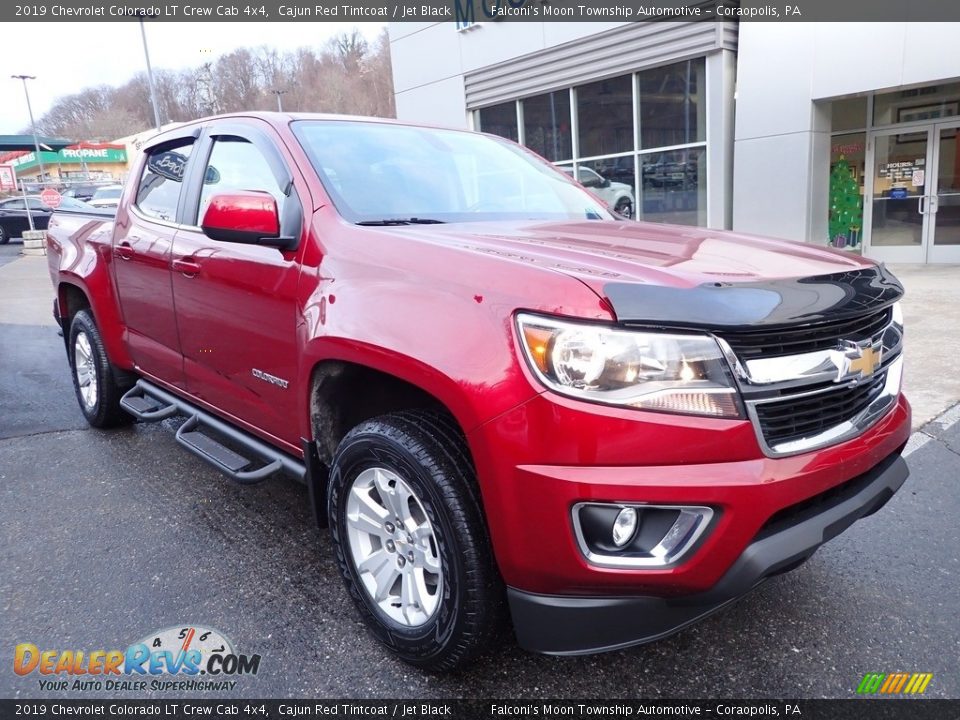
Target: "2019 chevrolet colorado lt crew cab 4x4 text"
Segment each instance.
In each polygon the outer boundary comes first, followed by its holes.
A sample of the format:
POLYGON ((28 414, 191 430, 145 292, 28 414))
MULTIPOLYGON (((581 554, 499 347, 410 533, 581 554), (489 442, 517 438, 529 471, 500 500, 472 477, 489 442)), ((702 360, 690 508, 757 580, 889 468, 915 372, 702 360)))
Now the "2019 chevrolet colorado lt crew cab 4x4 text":
POLYGON ((854 521, 879 509, 904 483, 911 408, 901 393, 902 287, 882 266, 838 251, 693 227, 664 226, 616 219, 601 200, 516 143, 481 134, 374 120, 302 115, 266 114, 209 118, 160 134, 145 146, 112 219, 93 213, 55 213, 48 229, 50 270, 80 407, 95 428, 185 415, 176 441, 242 484, 285 473, 305 479, 318 521, 328 529, 348 592, 374 635, 399 657, 422 668, 447 669, 462 665, 487 644, 507 609, 522 647, 560 655, 608 650, 664 637, 734 600, 768 577, 795 567, 854 521))

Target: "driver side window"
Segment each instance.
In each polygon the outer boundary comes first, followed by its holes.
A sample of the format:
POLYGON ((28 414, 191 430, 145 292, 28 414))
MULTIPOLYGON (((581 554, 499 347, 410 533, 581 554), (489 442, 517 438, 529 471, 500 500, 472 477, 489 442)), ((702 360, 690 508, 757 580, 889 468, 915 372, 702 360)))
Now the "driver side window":
POLYGON ((257 147, 248 141, 239 137, 223 136, 215 140, 208 162, 200 195, 196 225, 201 225, 206 211, 214 195, 225 192, 241 190, 263 191, 273 196, 277 204, 278 211, 283 218, 283 204, 286 198, 265 157, 257 147))

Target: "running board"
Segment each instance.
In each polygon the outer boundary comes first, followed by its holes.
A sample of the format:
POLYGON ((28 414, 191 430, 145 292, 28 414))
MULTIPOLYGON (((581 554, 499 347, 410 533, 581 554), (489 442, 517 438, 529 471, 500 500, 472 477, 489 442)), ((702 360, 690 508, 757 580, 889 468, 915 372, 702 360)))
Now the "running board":
POLYGON ((184 415, 188 418, 176 431, 176 441, 186 449, 224 473, 231 479, 240 484, 252 484, 260 482, 279 472, 283 472, 301 481, 306 481, 306 468, 303 462, 286 454, 191 403, 142 379, 120 399, 122 408, 143 422, 154 422, 178 415, 184 415))
POLYGON ((127 412, 143 422, 156 422, 176 415, 180 412, 177 406, 173 404, 168 404, 149 396, 140 386, 138 382, 134 387, 122 396, 119 404, 127 412))

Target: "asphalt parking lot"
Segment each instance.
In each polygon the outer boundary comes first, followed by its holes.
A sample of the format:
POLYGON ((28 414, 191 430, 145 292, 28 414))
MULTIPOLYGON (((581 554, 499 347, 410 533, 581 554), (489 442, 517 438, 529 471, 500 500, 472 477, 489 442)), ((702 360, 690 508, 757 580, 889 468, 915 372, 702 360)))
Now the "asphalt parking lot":
MULTIPOLYGON (((864 672, 933 672, 927 696, 960 698, 960 618, 957 611, 960 588, 960 432, 956 406, 913 438, 908 459, 912 474, 901 492, 879 513, 856 524, 792 574, 775 578, 724 612, 663 642, 625 651, 583 658, 551 658, 523 653, 508 639, 467 671, 451 676, 427 676, 392 659, 364 632, 337 575, 326 536, 313 528, 304 487, 284 479, 252 487, 238 487, 176 446, 170 425, 137 426, 107 433, 86 428, 74 399, 61 338, 51 323, 29 324, 0 308, 0 518, 4 551, 0 553, 0 673, 3 697, 84 697, 79 693, 41 691, 36 676, 16 677, 9 663, 16 643, 31 642, 44 649, 120 649, 158 629, 195 623, 223 631, 240 651, 263 656, 258 676, 241 678, 231 697, 443 698, 794 697, 851 697, 864 672)), ((6 263, 16 263, 17 245, 0 246, 0 284, 6 263)), ((143 696, 135 692, 100 693, 93 696, 143 696)))

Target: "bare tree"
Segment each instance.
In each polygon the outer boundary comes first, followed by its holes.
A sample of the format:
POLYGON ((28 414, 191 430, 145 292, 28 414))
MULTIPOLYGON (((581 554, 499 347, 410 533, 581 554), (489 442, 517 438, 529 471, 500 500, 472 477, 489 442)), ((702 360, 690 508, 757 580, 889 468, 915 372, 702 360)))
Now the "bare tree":
POLYGON ((333 38, 328 44, 328 48, 332 49, 337 59, 348 73, 353 73, 358 71, 368 51, 368 46, 366 40, 356 27, 350 33, 341 33, 333 38))
MULTIPOLYGON (((241 48, 196 68, 180 71, 156 70, 154 76, 161 116, 164 121, 184 121, 216 113, 274 109, 276 102, 271 90, 284 90, 284 108, 293 111, 337 113, 391 117, 395 115, 388 37, 386 30, 370 44, 357 29, 337 35, 320 48, 305 47, 285 52, 267 47, 241 48)), ((75 94, 59 98, 37 124, 43 133, 81 140, 110 140, 150 128, 154 124, 146 75, 140 73, 120 87, 98 86, 86 88, 75 94)))

